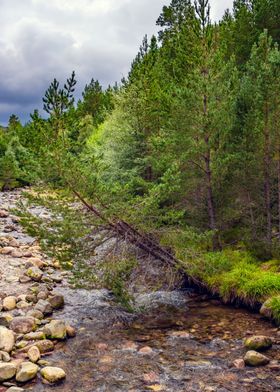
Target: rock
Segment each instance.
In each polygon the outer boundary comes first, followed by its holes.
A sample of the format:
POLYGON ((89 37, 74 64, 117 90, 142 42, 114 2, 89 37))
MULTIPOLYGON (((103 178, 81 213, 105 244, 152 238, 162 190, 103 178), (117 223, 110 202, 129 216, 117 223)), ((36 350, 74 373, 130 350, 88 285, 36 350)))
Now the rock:
POLYGON ((18 370, 16 374, 16 381, 21 382, 26 382, 36 377, 39 368, 38 367, 38 366, 31 362, 22 362, 19 366, 18 370))
POLYGON ((37 304, 35 305, 34 309, 39 311, 45 315, 49 315, 52 314, 53 310, 52 307, 48 301, 43 300, 39 300, 37 304))
POLYGON ((37 296, 34 294, 27 294, 26 297, 26 301, 30 303, 37 303, 37 296))
POLYGON ((39 361, 41 357, 40 351, 37 346, 34 346, 30 348, 27 353, 28 357, 31 362, 35 363, 39 361))
POLYGON ((21 388, 17 387, 13 387, 15 386, 11 387, 5 392, 25 392, 25 390, 21 388))
POLYGON ((0 326, 0 350, 10 353, 12 350, 15 343, 15 338, 13 332, 6 328, 7 327, 0 326))
POLYGON ((261 351, 266 350, 272 347, 272 340, 270 337, 264 336, 253 336, 246 339, 245 338, 244 345, 245 347, 250 350, 261 351))
POLYGON ((41 370, 41 373, 42 377, 51 383, 55 383, 65 379, 66 375, 64 370, 60 368, 47 366, 41 370))
POLYGON ((244 361, 246 365, 255 367, 258 366, 262 366, 266 365, 270 362, 269 358, 268 358, 262 354, 259 353, 255 351, 252 350, 247 352, 244 358, 244 361))
POLYGON ((14 250, 14 248, 12 247, 2 247, 4 248, 0 249, 0 254, 6 255, 10 255, 14 250))
POLYGON ((140 353, 145 355, 153 353, 153 351, 151 347, 147 346, 142 348, 139 350, 139 354, 140 353))
POLYGON ((233 366, 238 369, 243 369, 245 367, 245 363, 243 359, 237 359, 233 362, 233 366))
POLYGON ((8 380, 9 380, 15 376, 17 370, 16 366, 12 363, 0 363, 0 381, 2 382, 8 380))
POLYGON ((39 282, 41 281, 43 276, 43 272, 37 267, 31 267, 26 271, 26 275, 34 281, 39 282))
POLYGON ((44 317, 43 313, 38 310, 33 309, 27 312, 27 316, 29 316, 39 320, 42 320, 44 317))
POLYGON ((52 341, 48 340, 43 340, 35 343, 35 346, 38 347, 38 348, 42 354, 45 353, 52 351, 53 351, 54 347, 54 343, 52 341))
POLYGON ((10 328, 15 332, 21 334, 26 334, 35 330, 36 328, 36 323, 34 318, 32 317, 23 317, 19 316, 21 317, 15 317, 10 324, 10 328))
POLYGON ((63 280, 63 276, 60 274, 52 274, 50 277, 52 280, 53 281, 56 283, 61 283, 63 280))
POLYGON ((21 349, 25 348, 29 343, 28 341, 22 340, 16 343, 16 348, 21 349))
POLYGON ((19 282, 19 278, 17 276, 11 275, 9 276, 8 276, 5 278, 6 282, 10 283, 14 283, 19 282))
POLYGON ((25 301, 21 301, 17 303, 17 308, 19 309, 23 309, 27 308, 31 306, 30 303, 29 303, 25 301))
POLYGON ((50 366, 51 366, 51 363, 49 361, 45 360, 42 360, 42 359, 38 361, 38 364, 43 367, 50 366))
POLYGON ((11 359, 9 354, 8 353, 4 351, 0 351, 0 360, 3 362, 10 362, 11 359))
POLYGON ((19 282, 22 283, 27 283, 31 281, 32 279, 29 277, 25 275, 21 275, 19 278, 19 282))
POLYGON ((23 253, 19 250, 18 249, 14 249, 11 253, 11 256, 15 258, 21 258, 23 257, 23 253))
POLYGON ((7 311, 13 310, 15 309, 17 304, 16 303, 16 297, 12 296, 7 296, 9 297, 4 298, 3 303, 3 309, 7 311))
POLYGON ((77 333, 76 334, 76 330, 75 328, 70 326, 71 325, 66 325, 66 331, 67 335, 69 338, 73 338, 75 337, 77 333))
POLYGON ((272 318, 272 314, 271 303, 272 299, 268 299, 268 300, 264 302, 260 310, 260 314, 266 318, 272 318))
POLYGON ((1 315, 0 318, 0 326, 3 326, 8 327, 13 318, 14 317, 8 314, 4 315, 1 315))
POLYGON ((29 341, 34 340, 42 340, 46 339, 46 336, 44 332, 42 331, 38 331, 36 332, 32 332, 25 335, 24 338, 29 341))
POLYGON ((40 299, 43 300, 47 300, 49 294, 47 293, 49 292, 43 291, 39 292, 37 295, 37 299, 40 300, 40 299))
POLYGON ((9 215, 7 211, 3 210, 0 210, 0 218, 8 218, 9 215))
POLYGON ((61 320, 52 320, 50 323, 45 326, 44 331, 47 337, 51 339, 56 339, 63 340, 66 338, 67 334, 65 322, 61 320))
POLYGON ((31 257, 27 262, 28 264, 26 265, 33 265, 33 266, 38 268, 41 269, 45 267, 46 265, 40 258, 36 257, 31 257))
POLYGON ((63 308, 64 304, 64 299, 63 295, 59 294, 54 294, 48 300, 52 307, 52 308, 57 310, 63 308))

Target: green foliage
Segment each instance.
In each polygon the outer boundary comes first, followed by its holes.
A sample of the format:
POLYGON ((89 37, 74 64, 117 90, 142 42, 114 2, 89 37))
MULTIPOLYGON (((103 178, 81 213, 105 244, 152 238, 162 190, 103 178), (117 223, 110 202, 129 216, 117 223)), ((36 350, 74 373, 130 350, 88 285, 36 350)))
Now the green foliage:
POLYGON ((127 310, 132 311, 133 309, 132 297, 127 289, 126 284, 129 279, 134 268, 136 267, 137 263, 135 259, 122 259, 118 258, 114 258, 109 261, 105 260, 102 265, 101 268, 103 275, 104 282, 107 288, 111 290, 115 296, 116 300, 118 300, 127 310))

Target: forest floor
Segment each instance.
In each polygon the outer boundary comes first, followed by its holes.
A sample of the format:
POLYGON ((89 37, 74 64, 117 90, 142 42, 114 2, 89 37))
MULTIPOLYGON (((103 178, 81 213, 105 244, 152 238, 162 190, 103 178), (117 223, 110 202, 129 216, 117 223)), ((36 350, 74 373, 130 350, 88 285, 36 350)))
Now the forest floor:
MULTIPOLYGON (((4 304, 6 297, 15 297, 16 304, 12 304, 10 310, 2 310, 0 316, 1 328, 15 331, 16 341, 11 352, 11 362, 18 368, 29 359, 26 352, 29 347, 37 344, 35 336, 21 328, 27 324, 22 321, 35 310, 41 297, 41 310, 44 315, 41 321, 36 320, 37 332, 42 332, 51 319, 62 321, 68 329, 68 335, 74 332, 69 326, 74 327, 78 334, 74 339, 62 339, 52 336, 41 341, 51 342, 47 353, 43 353, 33 379, 24 383, 18 383, 12 378, 0 387, 0 392, 8 391, 13 384, 26 391, 101 392, 143 392, 147 391, 206 392, 250 391, 255 392, 280 391, 280 330, 257 314, 241 309, 224 306, 221 302, 196 293, 192 289, 152 291, 148 288, 137 294, 134 300, 141 312, 129 313, 118 305, 109 291, 105 289, 73 289, 69 283, 70 273, 62 271, 57 264, 43 253, 36 240, 25 234, 10 209, 22 198, 21 191, 0 193, 0 296, 4 304), (243 360, 246 351, 242 340, 254 335, 264 335, 272 338, 273 346, 265 354, 270 361, 269 365, 258 367, 245 367, 243 360), (52 386, 41 376, 41 371, 46 365, 62 368, 66 374, 66 380, 52 386), (54 303, 53 297, 58 300, 62 295, 66 304, 50 314, 46 309, 47 303, 54 303), (32 274, 27 278, 26 271, 36 263, 41 278, 32 274)), ((45 214, 44 210, 34 210, 37 214, 45 214)))

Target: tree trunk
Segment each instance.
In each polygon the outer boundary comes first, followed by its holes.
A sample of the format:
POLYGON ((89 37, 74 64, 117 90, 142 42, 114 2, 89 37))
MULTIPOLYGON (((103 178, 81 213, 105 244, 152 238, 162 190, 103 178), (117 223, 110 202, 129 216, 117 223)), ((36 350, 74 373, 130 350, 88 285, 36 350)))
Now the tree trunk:
POLYGON ((278 239, 280 243, 280 148, 279 146, 278 153, 278 160, 277 164, 278 178, 278 239))
POLYGON ((271 187, 270 172, 271 162, 270 145, 269 122, 269 110, 268 103, 266 100, 264 111, 265 118, 264 133, 265 142, 264 149, 264 192, 265 204, 266 216, 267 224, 266 222, 267 240, 270 245, 272 239, 272 225, 271 202, 271 187))

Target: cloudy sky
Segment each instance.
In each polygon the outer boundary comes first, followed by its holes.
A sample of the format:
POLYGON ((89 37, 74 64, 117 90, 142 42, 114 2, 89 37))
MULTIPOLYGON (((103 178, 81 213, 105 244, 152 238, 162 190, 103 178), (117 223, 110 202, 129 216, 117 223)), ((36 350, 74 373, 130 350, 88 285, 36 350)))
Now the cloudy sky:
MULTIPOLYGON (((131 61, 135 56, 144 34, 150 35, 157 32, 155 22, 160 13, 163 6, 169 4, 170 0, 13 0, 0 0, 1 29, 0 42, 0 123, 5 125, 11 113, 19 115, 23 122, 28 120, 29 114, 36 108, 42 108, 41 98, 53 77, 64 80, 74 69, 76 71, 80 92, 84 85, 93 77, 100 80, 104 85, 118 81, 127 74, 131 61)), ((225 9, 232 6, 232 0, 212 0, 212 19, 218 19, 223 13, 225 9)))

